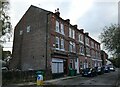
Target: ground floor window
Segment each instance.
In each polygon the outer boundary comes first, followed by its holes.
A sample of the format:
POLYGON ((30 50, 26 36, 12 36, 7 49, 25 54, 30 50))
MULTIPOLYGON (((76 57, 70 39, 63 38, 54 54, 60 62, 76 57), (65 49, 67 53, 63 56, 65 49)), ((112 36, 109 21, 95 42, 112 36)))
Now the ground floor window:
POLYGON ((63 67, 63 60, 61 59, 53 58, 52 61, 52 73, 63 73, 64 72, 63 67))

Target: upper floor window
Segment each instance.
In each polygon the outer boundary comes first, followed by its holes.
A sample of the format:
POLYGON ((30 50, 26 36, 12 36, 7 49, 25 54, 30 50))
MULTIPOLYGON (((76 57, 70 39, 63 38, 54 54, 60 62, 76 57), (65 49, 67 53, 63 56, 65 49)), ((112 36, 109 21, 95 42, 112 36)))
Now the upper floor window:
POLYGON ((74 40, 75 38, 75 30, 74 30, 70 28, 69 29, 69 37, 73 38, 74 40))
POLYGON ((84 46, 82 45, 80 45, 80 54, 84 55, 84 46))
POLYGON ((85 41, 86 45, 90 46, 89 45, 89 38, 87 37, 85 37, 85 41))
POLYGON ((76 52, 75 43, 73 41, 73 52, 76 52))
POLYGON ((91 47, 94 48, 94 43, 95 42, 91 41, 91 47))
POLYGON ((19 34, 22 35, 23 34, 23 30, 20 30, 19 34))
POLYGON ((96 51, 95 53, 95 57, 98 58, 99 56, 99 52, 96 51))
POLYGON ((89 56, 90 56, 90 48, 87 47, 86 50, 86 55, 89 56))
POLYGON ((100 45, 98 45, 98 50, 100 50, 100 45))
POLYGON ((59 27, 59 23, 60 22, 56 21, 56 32, 60 32, 59 27))
POLYGON ((56 32, 60 33, 64 35, 64 27, 63 23, 60 24, 57 20, 56 22, 56 32))
POLYGON ((99 58, 99 52, 96 51, 96 58, 99 58))
POLYGON ((95 48, 98 49, 97 47, 98 47, 96 43, 95 45, 95 48))
POLYGON ((64 34, 64 26, 61 22, 61 34, 65 35, 64 34))
POLYGON ((69 44, 69 51, 72 52, 76 52, 75 45, 75 43, 70 41, 69 44))
POLYGON ((85 42, 83 40, 83 35, 81 34, 79 34, 79 35, 78 39, 79 37, 79 42, 83 42, 81 43, 85 42))
POLYGON ((55 48, 58 49, 61 47, 59 45, 60 41, 59 43, 59 38, 57 36, 55 39, 55 48))
POLYGON ((61 39, 61 50, 64 50, 64 39, 61 39))
POLYGON ((95 51, 93 50, 91 50, 91 56, 94 57, 95 57, 95 51))
POLYGON ((30 32, 30 26, 27 26, 27 32, 30 32))
POLYGON ((59 50, 64 50, 64 39, 62 39, 58 37, 56 37, 55 40, 55 48, 59 50))

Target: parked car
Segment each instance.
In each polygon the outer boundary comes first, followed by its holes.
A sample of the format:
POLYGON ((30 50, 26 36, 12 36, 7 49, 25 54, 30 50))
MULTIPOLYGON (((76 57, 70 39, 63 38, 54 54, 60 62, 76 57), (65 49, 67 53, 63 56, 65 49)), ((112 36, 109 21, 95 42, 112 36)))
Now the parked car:
POLYGON ((82 76, 91 77, 93 77, 97 75, 97 73, 96 68, 85 68, 87 69, 83 69, 82 74, 82 76))
POLYGON ((115 67, 110 67, 110 71, 115 71, 115 67))
POLYGON ((3 70, 1 71, 8 71, 8 69, 9 68, 5 67, 0 68, 3 70))
POLYGON ((90 78, 92 71, 91 73, 91 68, 85 68, 87 69, 83 69, 82 72, 82 76, 89 76, 90 78))
POLYGON ((104 68, 104 72, 107 73, 111 72, 110 71, 110 67, 109 66, 105 66, 104 68))
POLYGON ((97 67, 97 74, 99 75, 104 74, 104 67, 97 67))
POLYGON ((92 73, 91 74, 92 77, 97 76, 97 67, 93 68, 91 70, 92 73))

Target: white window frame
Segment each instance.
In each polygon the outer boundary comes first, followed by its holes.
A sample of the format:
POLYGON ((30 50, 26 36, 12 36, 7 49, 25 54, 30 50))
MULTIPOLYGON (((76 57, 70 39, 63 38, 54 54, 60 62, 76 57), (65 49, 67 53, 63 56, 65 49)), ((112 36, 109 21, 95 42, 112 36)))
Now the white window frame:
POLYGON ((97 49, 97 44, 95 44, 95 49, 97 49))
POLYGON ((63 59, 53 58, 52 59, 52 73, 63 73, 64 72, 64 68, 63 65, 64 67, 63 63, 63 59))
POLYGON ((75 39, 75 30, 70 28, 69 29, 69 37, 75 39))
POLYGON ((61 34, 65 35, 64 34, 64 26, 62 22, 61 24, 61 34))
POLYGON ((80 54, 83 55, 84 55, 84 46, 82 45, 80 45, 80 54))
POLYGON ((22 35, 23 34, 23 30, 20 30, 19 34, 22 35))
POLYGON ((79 42, 84 43, 83 39, 83 35, 81 34, 79 34, 78 39, 79 37, 79 42))
POLYGON ((87 37, 85 37, 85 42, 88 47, 89 45, 89 38, 87 37))
POLYGON ((70 40, 69 45, 69 51, 72 52, 72 42, 70 40))
POLYGON ((58 49, 60 49, 60 38, 59 37, 55 37, 55 48, 58 49), (58 43, 58 48, 56 46, 58 43))
POLYGON ((70 34, 72 33, 72 29, 70 27, 69 29, 69 37, 73 36, 70 34))
POLYGON ((59 23, 56 19, 56 32, 59 32, 60 34, 59 23))
POLYGON ((30 24, 28 27, 27 25, 27 33, 30 32, 31 28, 30 24))
POLYGON ((64 47, 64 39, 61 39, 61 50, 65 51, 63 50, 65 50, 64 47))
POLYGON ((96 56, 96 52, 94 50, 94 59, 96 56))
POLYGON ((94 43, 95 42, 91 41, 91 47, 94 48, 94 43))
POLYGON ((87 56, 90 56, 90 47, 89 49, 87 46, 86 51, 87 56))
POLYGON ((74 54, 76 51, 76 47, 74 41, 73 43, 73 50, 74 54))
POLYGON ((73 33, 72 38, 75 39, 75 30, 72 30, 72 35, 73 33))
POLYGON ((72 52, 76 53, 76 47, 74 42, 70 41, 69 44, 69 51, 72 52))
POLYGON ((95 56, 94 51, 94 50, 91 50, 91 55, 94 59, 94 54, 95 56))

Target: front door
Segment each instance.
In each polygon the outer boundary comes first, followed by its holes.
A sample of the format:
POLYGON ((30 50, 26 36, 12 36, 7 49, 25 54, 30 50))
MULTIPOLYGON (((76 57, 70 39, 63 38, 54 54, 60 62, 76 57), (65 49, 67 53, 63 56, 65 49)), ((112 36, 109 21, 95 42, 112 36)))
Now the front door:
POLYGON ((77 71, 78 74, 79 72, 79 67, 78 58, 76 58, 75 61, 75 68, 77 71))
POLYGON ((64 67, 64 74, 67 74, 68 67, 67 60, 65 60, 63 61, 64 67))

